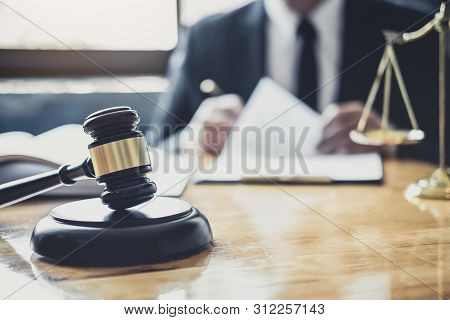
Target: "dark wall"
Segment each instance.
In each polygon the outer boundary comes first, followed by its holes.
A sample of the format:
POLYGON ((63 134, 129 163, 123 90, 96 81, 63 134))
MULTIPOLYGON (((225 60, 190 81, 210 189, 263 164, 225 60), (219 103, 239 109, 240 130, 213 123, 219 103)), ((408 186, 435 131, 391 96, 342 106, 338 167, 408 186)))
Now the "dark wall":
POLYGON ((379 0, 382 1, 388 1, 396 3, 403 5, 412 7, 425 11, 429 11, 439 7, 439 6, 442 1, 440 0, 379 0))
POLYGON ((151 123, 151 116, 152 111, 155 107, 153 102, 157 102, 158 97, 158 93, 144 93, 140 94, 132 93, 96 93, 92 94, 0 94, 0 133, 10 131, 23 131, 35 134, 41 133, 58 126, 65 124, 73 123, 82 124, 86 116, 93 112, 105 107, 125 105, 132 107, 138 111, 141 117, 141 124, 145 125, 151 123))

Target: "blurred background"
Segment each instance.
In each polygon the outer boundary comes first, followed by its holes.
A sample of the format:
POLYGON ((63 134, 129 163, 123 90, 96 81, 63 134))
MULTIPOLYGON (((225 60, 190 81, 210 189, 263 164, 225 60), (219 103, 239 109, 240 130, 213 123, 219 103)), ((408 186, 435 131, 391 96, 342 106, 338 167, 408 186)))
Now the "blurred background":
MULTIPOLYGON (((60 125, 70 123, 81 123, 88 114, 102 107, 121 105, 133 106, 140 113, 143 123, 148 125, 152 123, 151 115, 160 94, 169 88, 165 75, 169 55, 183 37, 187 28, 205 16, 220 12, 226 12, 250 2, 250 0, 86 0, 1 0, 0 5, 0 132, 21 131, 38 134, 60 125)), ((428 12, 438 7, 440 0, 388 0, 428 12)))

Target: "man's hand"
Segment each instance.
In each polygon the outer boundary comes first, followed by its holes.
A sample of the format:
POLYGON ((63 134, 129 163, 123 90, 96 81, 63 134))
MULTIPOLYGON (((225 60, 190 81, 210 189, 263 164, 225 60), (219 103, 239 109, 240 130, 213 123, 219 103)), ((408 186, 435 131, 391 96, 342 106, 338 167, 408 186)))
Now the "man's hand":
POLYGON ((243 104, 242 100, 239 96, 232 94, 228 94, 217 97, 212 97, 207 99, 202 102, 190 123, 190 125, 194 130, 196 139, 198 136, 198 144, 201 149, 206 152, 213 155, 217 155, 221 152, 229 133, 243 109, 243 104))
MULTIPOLYGON (((369 152, 377 152, 386 156, 390 156, 395 154, 395 148, 391 146, 382 147, 366 146, 357 144, 352 141, 349 136, 350 131, 355 130, 363 112, 363 105, 359 102, 350 102, 338 106, 334 106, 329 109, 325 110, 324 117, 328 119, 322 133, 322 139, 317 148, 319 152, 327 154, 349 154, 369 152)), ((381 125, 381 120, 377 113, 372 112, 369 116, 366 125, 366 129, 378 129, 381 125)))

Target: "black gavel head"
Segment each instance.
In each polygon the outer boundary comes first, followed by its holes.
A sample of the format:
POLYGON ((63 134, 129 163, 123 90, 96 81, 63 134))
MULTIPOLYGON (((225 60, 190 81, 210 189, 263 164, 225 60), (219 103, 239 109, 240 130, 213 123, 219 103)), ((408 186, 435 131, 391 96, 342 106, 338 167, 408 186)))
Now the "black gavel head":
POLYGON ((148 152, 146 140, 143 134, 136 129, 140 119, 137 112, 128 107, 113 107, 96 112, 88 116, 83 125, 85 132, 91 136, 94 140, 89 146, 90 153, 95 174, 98 183, 105 184, 105 189, 101 196, 102 202, 112 209, 117 210, 126 209, 145 202, 153 198, 156 191, 156 186, 154 182, 150 181, 146 174, 152 170, 150 157, 148 152))

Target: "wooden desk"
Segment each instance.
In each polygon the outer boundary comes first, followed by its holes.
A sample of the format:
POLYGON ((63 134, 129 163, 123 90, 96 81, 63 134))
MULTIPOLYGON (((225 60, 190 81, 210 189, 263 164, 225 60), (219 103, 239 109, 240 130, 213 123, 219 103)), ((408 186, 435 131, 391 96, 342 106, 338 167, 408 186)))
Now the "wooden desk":
MULTIPOLYGON (((383 186, 375 185, 284 186, 262 185, 191 185, 183 196, 209 217, 216 240, 211 249, 190 258, 169 263, 121 268, 79 268, 48 265, 32 256, 28 243, 34 223, 51 208, 64 201, 29 202, 0 210, 0 280, 14 281, 1 276, 7 270, 29 277, 38 276, 37 284, 42 284, 59 297, 72 298, 138 299, 149 298, 209 299, 213 298, 258 299, 274 298, 287 299, 353 299, 357 298, 380 299, 442 299, 450 296, 450 203, 443 201, 418 201, 413 203, 404 199, 403 190, 408 183, 430 173, 434 167, 420 163, 391 161, 385 164, 386 182, 383 186)), ((38 291, 30 297, 42 298, 38 291)), ((30 286, 26 285, 19 292, 25 292, 30 286)), ((20 287, 23 281, 13 285, 20 287)))

